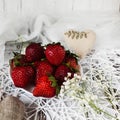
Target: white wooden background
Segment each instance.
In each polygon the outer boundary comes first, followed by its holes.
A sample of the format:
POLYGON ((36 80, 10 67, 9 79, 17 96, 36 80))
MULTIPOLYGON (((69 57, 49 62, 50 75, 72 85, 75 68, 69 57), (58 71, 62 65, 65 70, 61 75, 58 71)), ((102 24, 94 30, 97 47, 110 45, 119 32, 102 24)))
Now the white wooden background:
POLYGON ((81 11, 85 10, 92 11, 111 11, 118 12, 120 7, 120 0, 0 0, 0 12, 1 14, 8 13, 16 13, 20 14, 29 13, 35 14, 36 13, 51 13, 53 14, 62 13, 74 11, 81 11))

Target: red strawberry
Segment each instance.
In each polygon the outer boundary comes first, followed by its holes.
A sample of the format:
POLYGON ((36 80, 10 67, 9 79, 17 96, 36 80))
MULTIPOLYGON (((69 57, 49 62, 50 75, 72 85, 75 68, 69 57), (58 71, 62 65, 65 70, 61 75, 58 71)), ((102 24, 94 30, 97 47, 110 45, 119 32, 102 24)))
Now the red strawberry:
POLYGON ((24 54, 16 53, 18 52, 13 52, 14 54, 14 58, 10 59, 10 63, 8 64, 10 64, 10 68, 11 70, 16 67, 19 66, 23 66, 27 64, 27 62, 26 58, 24 54))
POLYGON ((65 56, 65 50, 63 46, 62 47, 60 43, 54 43, 52 44, 48 44, 46 48, 45 53, 46 57, 50 63, 57 66, 58 64, 59 66, 60 62, 61 64, 65 56))
POLYGON ((35 73, 32 67, 30 66, 17 66, 19 67, 15 67, 11 72, 11 76, 13 81, 15 85, 15 86, 24 88, 30 83, 33 78, 35 73))
POLYGON ((51 75, 53 72, 53 68, 50 63, 46 60, 42 60, 44 61, 40 61, 37 67, 36 74, 36 79, 45 75, 51 75))
POLYGON ((53 76, 49 77, 47 76, 43 76, 39 78, 38 81, 39 81, 33 91, 33 95, 39 97, 39 96, 46 97, 48 98, 53 97, 57 94, 57 89, 58 91, 57 87, 57 83, 54 77, 53 76))
POLYGON ((27 61, 30 62, 38 61, 39 60, 44 57, 44 49, 41 45, 40 43, 30 43, 32 44, 28 45, 25 52, 27 61))
POLYGON ((65 65, 59 65, 61 66, 57 66, 59 67, 57 68, 55 73, 55 77, 58 82, 59 85, 63 85, 61 84, 65 81, 64 78, 67 77, 67 73, 72 73, 70 69, 65 65))
POLYGON ((32 63, 32 65, 35 69, 35 71, 38 67, 41 61, 36 61, 32 63))
POLYGON ((80 67, 78 63, 77 55, 74 54, 69 51, 66 51, 65 62, 70 69, 74 72, 79 72, 79 68, 80 70, 79 66, 80 67))

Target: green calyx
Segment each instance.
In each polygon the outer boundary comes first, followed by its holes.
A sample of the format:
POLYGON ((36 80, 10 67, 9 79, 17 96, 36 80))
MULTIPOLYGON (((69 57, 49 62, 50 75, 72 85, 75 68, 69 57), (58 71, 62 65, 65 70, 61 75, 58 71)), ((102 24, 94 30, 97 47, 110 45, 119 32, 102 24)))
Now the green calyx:
POLYGON ((51 86, 56 88, 56 95, 58 95, 60 91, 60 87, 58 85, 57 81, 54 76, 50 75, 52 76, 49 76, 49 80, 52 82, 51 86))
POLYGON ((25 59, 23 54, 17 52, 13 52, 14 56, 13 61, 14 66, 25 66, 27 64, 24 63, 24 59, 25 59))
POLYGON ((75 54, 71 52, 68 50, 67 49, 66 54, 68 57, 72 57, 76 59, 77 62, 79 57, 75 54))
POLYGON ((66 65, 71 71, 77 73, 75 72, 79 72, 80 71, 76 69, 72 67, 71 67, 70 63, 66 63, 63 65, 66 65))
MULTIPOLYGON (((79 57, 75 54, 71 52, 68 50, 66 52, 66 58, 69 59, 74 59, 76 63, 77 65, 78 63, 78 61, 79 57)), ((76 68, 71 66, 69 62, 66 61, 64 64, 72 71, 76 73, 80 71, 76 68)))
POLYGON ((56 77, 50 76, 49 77, 50 81, 52 82, 51 86, 54 87, 58 86, 57 85, 57 82, 55 78, 56 77))
POLYGON ((21 64, 19 60, 22 58, 21 54, 17 52, 13 52, 14 56, 14 62, 15 66, 20 66, 21 64))
POLYGON ((64 48, 61 44, 60 42, 54 42, 47 44, 45 47, 52 45, 58 45, 64 48))

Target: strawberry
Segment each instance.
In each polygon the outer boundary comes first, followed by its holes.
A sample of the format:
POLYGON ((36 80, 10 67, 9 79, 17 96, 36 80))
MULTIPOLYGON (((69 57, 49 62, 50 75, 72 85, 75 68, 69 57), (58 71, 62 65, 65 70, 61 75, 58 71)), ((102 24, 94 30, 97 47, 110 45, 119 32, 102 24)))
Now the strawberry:
POLYGON ((30 66, 17 66, 19 67, 15 67, 11 72, 11 76, 14 83, 16 87, 18 87, 25 88, 31 81, 34 77, 35 72, 34 71, 32 67, 30 66))
POLYGON ((75 54, 70 52, 71 51, 66 51, 65 62, 70 69, 74 72, 79 72, 79 68, 80 70, 79 66, 77 57, 79 57, 75 54))
POLYGON ((41 61, 36 61, 32 63, 32 65, 35 69, 35 71, 38 67, 41 61))
POLYGON ((40 61, 39 64, 37 63, 38 64, 36 72, 36 81, 37 79, 37 78, 41 77, 45 75, 51 75, 53 72, 53 68, 50 63, 46 60, 42 60, 44 61, 40 61))
POLYGON ((55 77, 58 82, 58 85, 62 85, 65 80, 64 79, 66 76, 67 78, 67 73, 72 73, 70 69, 65 65, 62 65, 58 66, 58 67, 55 72, 55 77))
POLYGON ((57 65, 61 64, 65 56, 65 50, 63 46, 62 47, 60 43, 51 43, 53 44, 48 44, 46 47, 45 53, 46 57, 50 63, 57 66, 57 65))
POLYGON ((27 64, 27 62, 26 58, 24 54, 16 53, 18 52, 13 52, 14 56, 11 60, 10 58, 9 65, 10 63, 10 68, 11 70, 16 67, 19 66, 23 66, 27 64))
POLYGON ((26 47, 26 48, 25 52, 27 61, 30 62, 39 61, 40 59, 44 57, 44 50, 43 45, 42 47, 40 43, 32 43, 30 44, 26 47))
POLYGON ((39 78, 38 81, 39 81, 35 87, 33 91, 33 95, 37 97, 42 96, 43 97, 47 97, 48 98, 53 97, 57 94, 58 90, 57 86, 57 82, 53 76, 49 77, 47 76, 43 76, 39 78))

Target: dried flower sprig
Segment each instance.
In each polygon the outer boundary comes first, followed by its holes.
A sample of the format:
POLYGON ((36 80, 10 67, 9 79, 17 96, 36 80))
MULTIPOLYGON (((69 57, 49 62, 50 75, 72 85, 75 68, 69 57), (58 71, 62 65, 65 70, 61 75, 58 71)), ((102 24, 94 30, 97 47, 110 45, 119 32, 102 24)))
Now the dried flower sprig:
POLYGON ((69 30, 69 31, 64 34, 67 35, 67 36, 72 38, 73 40, 74 38, 79 39, 80 38, 81 40, 84 36, 84 38, 87 38, 87 34, 89 33, 83 32, 85 31, 79 32, 73 30, 69 30))

